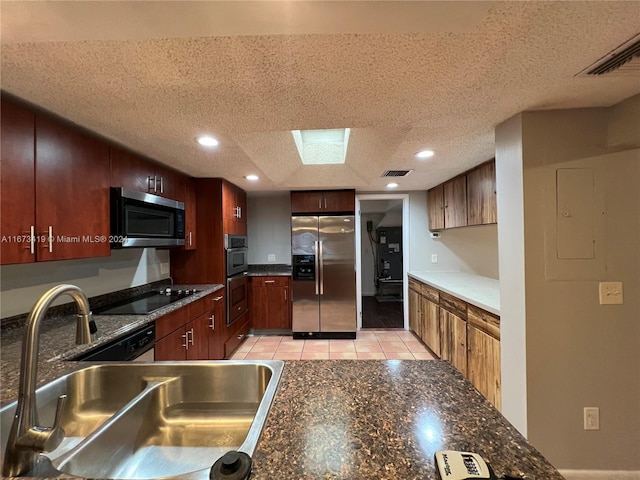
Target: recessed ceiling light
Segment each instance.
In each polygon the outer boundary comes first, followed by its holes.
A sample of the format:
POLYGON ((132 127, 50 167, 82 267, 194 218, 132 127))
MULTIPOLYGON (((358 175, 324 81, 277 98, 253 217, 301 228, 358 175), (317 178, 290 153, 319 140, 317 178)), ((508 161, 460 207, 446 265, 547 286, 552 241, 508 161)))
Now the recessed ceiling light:
POLYGON ((425 159, 429 158, 433 156, 435 152, 431 150, 422 150, 424 151, 417 152, 415 155, 416 158, 421 159, 425 159))
POLYGON ((250 181, 255 181, 259 180, 259 177, 257 175, 251 174, 246 176, 245 175, 245 180, 246 179, 250 181))
POLYGON ((394 182, 392 182, 387 184, 387 188, 397 188, 398 186, 398 184, 394 182))
POLYGON ((219 145, 219 141, 213 137, 205 135, 206 136, 200 136, 196 139, 199 144, 206 147, 214 147, 219 145))

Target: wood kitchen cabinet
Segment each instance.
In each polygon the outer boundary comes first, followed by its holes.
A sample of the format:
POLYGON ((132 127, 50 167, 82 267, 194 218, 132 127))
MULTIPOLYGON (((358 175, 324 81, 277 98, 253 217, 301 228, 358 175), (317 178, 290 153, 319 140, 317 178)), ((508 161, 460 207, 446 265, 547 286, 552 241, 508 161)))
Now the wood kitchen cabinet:
POLYGON ((228 234, 247 235, 247 224, 246 220, 247 212, 247 203, 246 192, 238 187, 226 181, 222 181, 222 205, 223 225, 224 233, 228 234))
POLYGON ((462 175, 444 183, 443 189, 444 197, 444 220, 445 228, 453 228, 467 225, 467 206, 466 183, 466 176, 462 175))
POLYGON ((441 356, 441 358, 448 361, 458 370, 467 377, 467 360, 466 321, 453 313, 448 311, 440 307, 441 356))
POLYGON ((441 347, 440 340, 441 336, 440 329, 439 306, 439 292, 435 289, 423 284, 422 289, 421 307, 423 320, 421 340, 437 355, 441 356, 441 347))
POLYGON ((477 389, 481 393, 499 410, 501 410, 501 382, 500 349, 500 341, 488 334, 472 325, 467 325, 467 332, 468 364, 468 378, 477 389))
POLYGON ((409 301, 409 327, 418 337, 422 338, 423 334, 423 327, 424 321, 422 313, 422 299, 421 286, 420 282, 413 280, 415 279, 409 278, 409 293, 408 297, 409 301))
POLYGON ((491 160, 466 173, 467 181, 467 221, 468 225, 473 225, 492 224, 497 223, 496 173, 495 170, 495 161, 491 160))
POLYGON ((287 330, 291 330, 292 324, 291 281, 291 277, 285 276, 259 276, 250 278, 250 312, 252 320, 252 328, 255 330, 266 330, 270 329, 287 330))
POLYGON ((445 228, 444 203, 444 185, 441 184, 427 191, 428 222, 428 226, 429 230, 440 230, 445 228))
POLYGON ((170 360, 196 360, 219 359, 223 358, 223 341, 222 335, 224 328, 224 291, 219 290, 168 314, 156 320, 155 361, 170 360))
POLYGON ((111 186, 128 188, 137 191, 148 193, 183 202, 185 201, 185 184, 187 177, 183 174, 119 147, 112 146, 110 150, 111 172, 111 186))
POLYGON ((183 249, 186 250, 196 250, 196 243, 197 213, 196 215, 197 208, 195 180, 192 178, 187 178, 185 182, 185 243, 183 249))
POLYGON ((0 110, 2 130, 0 137, 0 220, 2 239, 0 246, 0 260, 2 265, 33 262, 36 260, 33 239, 35 231, 35 116, 32 111, 3 97, 0 110))
POLYGON ((2 260, 2 264, 110 256, 110 242, 99 240, 110 235, 109 203, 109 161, 107 144, 77 127, 39 111, 33 111, 28 107, 2 96, 2 169, 0 175, 2 187, 2 237, 2 260), (74 214, 68 214, 71 207, 74 214))
POLYGON ((293 214, 310 213, 310 214, 337 213, 353 214, 355 211, 355 190, 331 190, 327 191, 291 191, 291 210, 293 214))

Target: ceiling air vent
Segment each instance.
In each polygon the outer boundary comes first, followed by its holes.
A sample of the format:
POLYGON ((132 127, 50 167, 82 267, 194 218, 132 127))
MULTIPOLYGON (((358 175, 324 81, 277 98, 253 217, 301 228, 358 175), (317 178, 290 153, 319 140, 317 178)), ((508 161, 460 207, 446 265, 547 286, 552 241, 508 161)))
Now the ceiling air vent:
POLYGON ((600 76, 606 74, 612 76, 640 76, 640 34, 638 34, 615 49, 576 75, 579 76, 600 76))
POLYGON ((387 170, 380 176, 383 177, 402 177, 407 175, 413 171, 414 170, 387 170))

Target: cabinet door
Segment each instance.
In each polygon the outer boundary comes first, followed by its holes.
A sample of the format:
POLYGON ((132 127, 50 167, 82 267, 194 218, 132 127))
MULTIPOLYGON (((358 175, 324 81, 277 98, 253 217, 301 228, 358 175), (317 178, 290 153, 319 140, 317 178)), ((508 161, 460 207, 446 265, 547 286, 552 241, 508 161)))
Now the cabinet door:
POLYGON ((155 342, 154 353, 154 357, 156 361, 165 361, 186 360, 187 356, 186 343, 186 335, 184 327, 177 330, 155 342))
POLYGON ((239 209, 239 214, 236 220, 242 223, 247 223, 247 195, 245 191, 239 188, 236 188, 236 203, 239 209))
POLYGON ((466 187, 466 176, 462 175, 449 181, 444 184, 444 196, 445 228, 450 228, 463 226, 467 226, 467 210, 466 187))
POLYGON ((291 191, 291 209, 292 213, 321 213, 326 211, 322 209, 323 201, 323 195, 322 191, 291 191))
POLYGON ((420 337, 421 337, 421 325, 422 321, 421 304, 421 295, 416 291, 412 289, 409 289, 409 323, 410 329, 420 337))
POLYGON ((0 152, 0 215, 2 238, 0 256, 2 264, 28 263, 36 261, 35 251, 36 245, 31 235, 31 228, 35 226, 35 185, 34 181, 35 169, 35 137, 34 132, 35 118, 32 112, 3 98, 0 109, 2 130, 0 152))
POLYGON ((216 360, 224 358, 224 342, 227 338, 223 338, 223 333, 225 329, 225 307, 224 292, 215 292, 213 300, 213 311, 209 320, 209 328, 211 331, 208 338, 209 340, 209 359, 216 360))
POLYGON ((501 410, 501 377, 500 354, 500 342, 489 335, 474 327, 469 324, 467 332, 468 354, 468 378, 478 390, 499 410, 501 410))
POLYGON ((39 260, 55 260, 107 256, 111 254, 108 240, 110 229, 109 186, 109 147, 104 143, 68 125, 43 115, 36 115, 36 183, 36 224, 37 234, 47 236, 51 233, 52 240, 39 243, 37 256, 39 260))
POLYGON ((427 191, 427 201, 429 230, 440 230, 445 228, 444 209, 444 189, 443 185, 439 185, 427 191))
POLYGON ((269 302, 270 298, 269 293, 269 288, 262 286, 252 286, 251 291, 251 307, 252 327, 255 329, 266 329, 271 328, 269 324, 269 302))
POLYGON ((167 198, 183 202, 185 201, 185 188, 186 176, 176 171, 162 165, 154 164, 154 171, 153 173, 157 181, 155 194, 167 198))
POLYGON ((110 167, 111 171, 110 180, 110 185, 114 187, 122 187, 133 190, 148 193, 154 193, 154 187, 155 183, 154 174, 155 165, 144 158, 131 152, 115 147, 110 147, 110 167))
POLYGON ((441 358, 448 361, 465 376, 467 375, 467 359, 466 330, 466 322, 452 313, 440 307, 441 350, 441 358))
POLYGON ((209 338, 210 334, 213 335, 213 331, 209 328, 212 312, 206 312, 195 319, 188 323, 185 328, 187 344, 186 357, 187 360, 205 360, 209 359, 209 338))
POLYGON ((290 292, 288 286, 281 286, 277 287, 269 287, 270 292, 269 311, 269 328, 282 329, 291 329, 292 325, 289 304, 290 306, 290 292))
POLYGON ((492 224, 497 222, 496 176, 495 171, 495 162, 491 161, 467 173, 467 191, 468 225, 492 224))
POLYGON ((188 178, 185 182, 185 241, 184 250, 196 250, 196 211, 197 207, 196 202, 196 191, 194 179, 188 178))
POLYGON ((346 213, 355 211, 355 190, 342 190, 340 191, 324 191, 322 194, 322 207, 321 211, 327 213, 346 213))
POLYGON ((422 308, 424 319, 424 327, 422 339, 427 346, 437 355, 440 356, 440 332, 439 305, 425 298, 422 298, 422 308))

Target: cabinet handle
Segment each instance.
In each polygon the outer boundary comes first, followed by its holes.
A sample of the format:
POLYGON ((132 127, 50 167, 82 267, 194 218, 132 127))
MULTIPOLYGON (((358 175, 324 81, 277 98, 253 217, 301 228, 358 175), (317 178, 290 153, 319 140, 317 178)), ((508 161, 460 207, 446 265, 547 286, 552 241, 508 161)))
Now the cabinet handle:
POLYGON ((187 333, 187 340, 188 344, 190 342, 191 345, 194 345, 194 330, 192 327, 187 333), (189 332, 191 335, 191 340, 189 340, 189 336, 188 338, 189 332))
POLYGON ((237 338, 238 340, 242 340, 243 339, 245 335, 243 334, 241 334, 237 336, 237 338))
POLYGON ((241 219, 242 217, 242 209, 239 205, 237 208, 238 208, 238 218, 241 219))
POLYGON ((320 209, 322 208, 321 199, 319 199, 318 202, 318 208, 320 209))
POLYGON ((163 194, 164 192, 164 185, 163 178, 162 176, 158 178, 160 178, 160 193, 163 194))
POLYGON ((243 308, 240 306, 239 306, 237 307, 237 311, 239 311, 243 308))
POLYGON ((29 235, 30 235, 29 240, 29 247, 24 247, 30 249, 30 252, 33 256, 35 253, 35 226, 31 224, 29 235))
POLYGON ((210 330, 215 330, 215 315, 212 315, 208 318, 211 320, 211 324, 208 326, 212 329, 210 330))
POLYGON ((289 290, 285 289, 284 292, 284 296, 285 302, 288 298, 287 291, 289 290))
POLYGON ((192 232, 189 232, 189 246, 193 245, 192 244, 192 232))
POLYGON ((188 332, 181 336, 184 340, 185 338, 185 343, 182 344, 182 346, 186 349, 184 350, 188 350, 188 332))
POLYGON ((54 252, 53 251, 53 233, 52 226, 49 226, 47 231, 48 245, 43 245, 43 247, 47 248, 50 253, 54 252))
POLYGON ((225 297, 221 296, 217 296, 219 297, 215 297, 214 300, 214 301, 218 302, 216 301, 219 301, 225 297))
POLYGON ((275 280, 265 280, 264 283, 267 284, 271 284, 275 283, 275 280))
POLYGON ((324 199, 324 209, 328 208, 327 207, 327 201, 325 197, 324 199))

